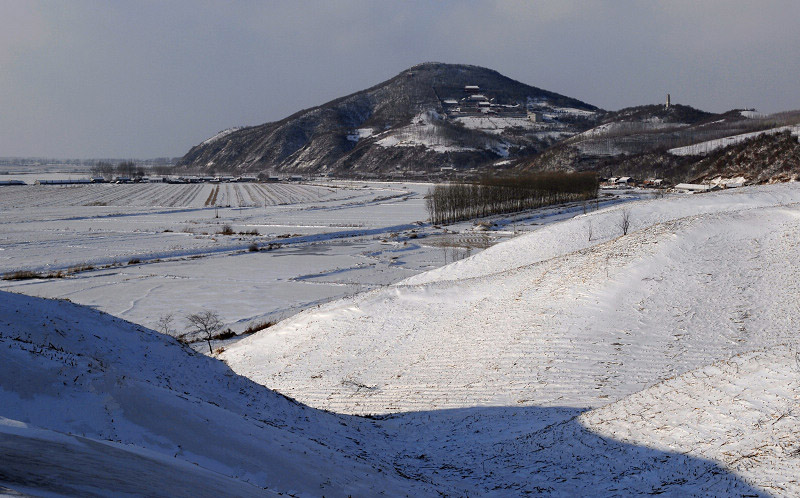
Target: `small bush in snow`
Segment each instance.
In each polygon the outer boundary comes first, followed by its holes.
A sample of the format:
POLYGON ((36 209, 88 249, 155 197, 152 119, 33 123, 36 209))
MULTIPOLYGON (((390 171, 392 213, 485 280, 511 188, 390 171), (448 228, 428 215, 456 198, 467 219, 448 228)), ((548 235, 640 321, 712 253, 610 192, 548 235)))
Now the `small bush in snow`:
POLYGON ((43 276, 38 273, 30 271, 17 271, 4 274, 2 278, 4 280, 19 280, 34 279, 43 278, 43 276))
POLYGON ((625 209, 621 212, 621 216, 619 220, 618 225, 623 235, 627 235, 629 230, 631 221, 630 216, 630 209, 625 209))
POLYGON ((243 332, 243 334, 251 334, 270 327, 276 323, 272 321, 263 321, 261 322, 253 323, 248 326, 243 332))

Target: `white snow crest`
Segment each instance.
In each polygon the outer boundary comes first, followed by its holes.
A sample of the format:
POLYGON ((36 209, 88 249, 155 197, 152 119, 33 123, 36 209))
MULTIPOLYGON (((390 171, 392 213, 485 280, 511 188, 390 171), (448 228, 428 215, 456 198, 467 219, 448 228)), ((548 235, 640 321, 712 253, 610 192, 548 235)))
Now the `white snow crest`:
POLYGON ((215 135, 206 140, 201 143, 201 145, 207 145, 222 138, 243 128, 244 127, 233 127, 221 131, 215 135))

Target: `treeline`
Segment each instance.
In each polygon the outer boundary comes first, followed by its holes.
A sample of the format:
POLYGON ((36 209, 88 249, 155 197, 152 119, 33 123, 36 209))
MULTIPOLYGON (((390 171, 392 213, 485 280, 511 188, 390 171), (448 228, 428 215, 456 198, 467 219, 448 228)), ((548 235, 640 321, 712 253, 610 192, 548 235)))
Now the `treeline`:
POLYGON ((490 215, 513 212, 566 202, 596 198, 599 186, 598 178, 595 173, 541 173, 522 176, 495 178, 485 178, 476 183, 462 184, 440 184, 431 188, 426 198, 426 206, 432 223, 451 223, 490 215))
MULTIPOLYGON (((138 165, 132 161, 123 161, 115 165, 109 162, 103 161, 98 161, 91 169, 91 175, 99 177, 101 176, 107 180, 111 180, 115 176, 133 178, 146 176, 147 172, 144 166, 138 165)), ((169 174, 172 168, 166 165, 155 165, 150 168, 153 173, 161 175, 169 174)))

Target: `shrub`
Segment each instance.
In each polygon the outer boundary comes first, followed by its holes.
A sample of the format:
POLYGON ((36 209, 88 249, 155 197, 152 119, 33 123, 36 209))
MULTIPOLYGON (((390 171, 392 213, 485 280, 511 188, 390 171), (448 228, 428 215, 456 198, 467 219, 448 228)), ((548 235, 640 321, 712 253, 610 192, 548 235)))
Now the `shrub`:
POLYGON ((235 337, 236 333, 234 332, 229 328, 213 336, 212 339, 219 340, 229 339, 235 337))
POLYGON ((20 271, 12 272, 4 274, 2 278, 4 280, 10 281, 11 280, 20 280, 33 279, 44 278, 41 274, 35 272, 22 270, 20 271))
POLYGON ((88 264, 85 264, 81 265, 76 265, 71 267, 67 269, 67 274, 72 274, 81 272, 86 271, 94 270, 96 268, 92 265, 88 264))
POLYGON ((197 334, 203 339, 207 341, 209 349, 209 354, 214 354, 211 345, 211 340, 218 338, 217 332, 222 328, 223 324, 222 320, 216 312, 209 310, 205 310, 195 314, 187 315, 186 319, 189 322, 190 330, 183 335, 187 337, 193 333, 197 334))
POLYGON ((270 327, 276 323, 273 321, 260 321, 262 322, 252 323, 241 333, 244 334, 251 334, 270 327))
POLYGON ((630 211, 629 209, 624 209, 621 213, 619 221, 618 220, 618 225, 623 235, 627 235, 628 231, 629 231, 631 222, 630 211))
POLYGON ((129 260, 127 264, 129 265, 133 265, 141 263, 141 260, 138 258, 133 258, 129 260))
POLYGON ((231 226, 226 224, 222 227, 221 231, 217 232, 217 234, 226 235, 234 235, 235 232, 233 230, 231 226))
POLYGON ((259 250, 259 245, 254 242, 249 245, 248 250, 250 252, 258 252, 259 250))

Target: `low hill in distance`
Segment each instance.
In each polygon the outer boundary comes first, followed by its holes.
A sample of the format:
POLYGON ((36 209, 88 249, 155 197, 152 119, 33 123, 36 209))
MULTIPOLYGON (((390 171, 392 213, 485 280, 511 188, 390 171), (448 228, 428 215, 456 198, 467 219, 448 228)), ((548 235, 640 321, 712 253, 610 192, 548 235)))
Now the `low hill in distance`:
POLYGON ((661 178, 673 183, 707 181, 716 176, 742 177, 746 183, 771 183, 796 179, 800 174, 800 169, 791 158, 791 151, 786 142, 789 138, 780 139, 777 134, 790 131, 796 146, 800 113, 790 112, 766 116, 745 110, 735 110, 720 114, 712 114, 682 105, 649 105, 625 109, 604 115, 598 126, 557 143, 541 154, 520 162, 519 168, 524 171, 594 171, 603 176, 630 176, 638 179, 661 178), (732 153, 740 155, 736 167, 728 168, 713 157, 731 157, 732 153), (762 145, 783 139, 784 145, 774 150, 762 145), (745 155, 750 162, 748 167, 742 162, 745 155), (752 141, 758 137, 762 137, 758 145, 752 141), (790 154, 779 161, 779 156, 784 153, 790 154), (745 149, 750 151, 743 156, 739 153, 745 149))

